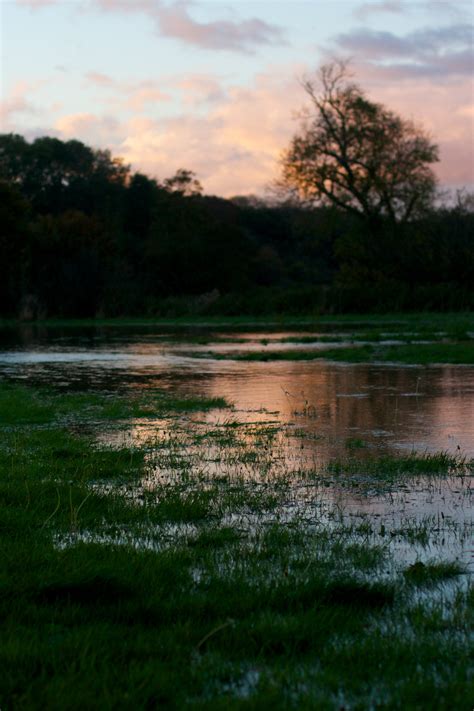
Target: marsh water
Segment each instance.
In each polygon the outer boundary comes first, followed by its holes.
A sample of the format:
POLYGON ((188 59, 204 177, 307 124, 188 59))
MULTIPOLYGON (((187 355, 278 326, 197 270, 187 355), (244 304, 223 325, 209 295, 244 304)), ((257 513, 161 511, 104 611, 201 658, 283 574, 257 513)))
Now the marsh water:
MULTIPOLYGON (((411 366, 392 364, 350 364, 326 360, 255 362, 233 359, 235 355, 264 349, 333 348, 349 344, 349 335, 328 326, 324 332, 283 331, 276 327, 263 330, 231 331, 200 328, 168 330, 159 327, 56 329, 28 327, 3 331, 0 346, 0 378, 72 390, 100 391, 110 393, 143 390, 166 389, 174 394, 224 397, 233 404, 233 411, 220 410, 183 416, 183 432, 193 427, 224 424, 231 418, 247 424, 277 425, 285 435, 285 443, 274 459, 285 460, 284 470, 307 468, 322 470, 336 460, 398 454, 446 452, 469 459, 474 458, 474 367, 445 365, 411 366), (304 335, 304 345, 293 342, 304 335)), ((319 513, 322 517, 321 502, 331 510, 344 510, 348 520, 401 532, 397 552, 406 561, 436 557, 462 559, 469 567, 474 564, 471 478, 452 477, 439 480, 413 479, 408 487, 402 484, 380 492, 365 486, 358 489, 330 478, 317 490, 319 513)), ((141 443, 167 425, 163 421, 147 418, 116 425, 109 425, 97 433, 98 439, 112 445, 134 440, 141 443)), ((304 506, 309 490, 299 490, 299 507, 304 506)), ((222 466, 209 457, 208 470, 222 466)), ((310 509, 314 504, 315 487, 310 490, 310 509)))
POLYGON ((321 360, 261 362, 214 359, 213 354, 228 355, 264 349, 331 348, 348 345, 343 334, 335 329, 304 334, 305 344, 284 341, 302 334, 278 329, 234 333, 203 328, 177 331, 152 328, 113 328, 53 329, 25 327, 4 332, 0 344, 0 377, 69 389, 105 390, 110 392, 146 388, 165 388, 182 393, 226 397, 244 417, 271 419, 306 430, 321 462, 341 454, 341 447, 357 439, 381 451, 448 452, 474 458, 474 367, 445 365, 411 366, 392 364, 346 364, 321 360), (305 342, 313 336, 315 342, 305 342), (327 341, 333 334, 334 342, 327 341))

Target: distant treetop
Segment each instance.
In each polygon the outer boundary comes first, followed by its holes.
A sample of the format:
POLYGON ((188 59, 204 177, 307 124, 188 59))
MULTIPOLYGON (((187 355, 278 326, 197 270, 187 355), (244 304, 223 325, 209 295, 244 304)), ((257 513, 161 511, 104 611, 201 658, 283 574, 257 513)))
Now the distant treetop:
POLYGON ((303 86, 312 104, 301 114, 301 127, 282 158, 282 186, 293 193, 296 197, 311 204, 329 204, 337 206, 357 216, 373 220, 383 216, 394 222, 405 222, 420 214, 433 203, 437 182, 430 165, 439 160, 437 147, 422 128, 401 117, 381 104, 370 101, 363 90, 352 81, 346 62, 336 61, 321 67, 317 79, 304 79, 303 86))

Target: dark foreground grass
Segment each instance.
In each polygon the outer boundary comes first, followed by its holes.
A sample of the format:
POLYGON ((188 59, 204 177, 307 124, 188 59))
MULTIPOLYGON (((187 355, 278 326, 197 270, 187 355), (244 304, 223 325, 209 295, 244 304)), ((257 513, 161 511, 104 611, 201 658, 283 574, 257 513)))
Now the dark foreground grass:
POLYGON ((165 391, 124 396, 115 394, 106 396, 93 393, 64 393, 60 396, 44 388, 36 390, 25 387, 3 383, 0 388, 0 425, 46 424, 63 419, 71 418, 76 421, 81 419, 90 420, 109 420, 146 417, 154 418, 185 413, 230 408, 229 404, 224 398, 187 395, 177 396, 165 391))
MULTIPOLYGON (((474 609, 474 596, 460 591, 446 605, 441 601, 425 604, 410 592, 429 578, 447 577, 448 568, 392 570, 387 546, 355 542, 342 531, 308 526, 302 521, 281 522, 257 517, 250 528, 228 522, 253 498, 252 511, 269 510, 271 497, 262 486, 253 490, 245 483, 192 485, 187 474, 171 483, 142 488, 140 482, 150 480, 150 445, 113 448, 100 446, 74 425, 109 415, 110 399, 99 395, 61 395, 0 384, 0 614, 2 622, 0 652, 0 709, 367 709, 464 709, 472 691, 472 651, 468 644, 474 609)), ((182 405, 166 396, 166 410, 156 410, 171 421, 182 405)), ((122 398, 121 417, 144 405, 122 398)))

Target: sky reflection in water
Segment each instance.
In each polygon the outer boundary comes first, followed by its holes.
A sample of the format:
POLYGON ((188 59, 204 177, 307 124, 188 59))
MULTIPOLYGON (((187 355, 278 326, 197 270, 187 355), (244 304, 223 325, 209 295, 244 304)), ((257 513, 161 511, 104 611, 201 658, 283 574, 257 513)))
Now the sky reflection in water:
MULTIPOLYGON (((321 437, 317 444, 319 456, 332 457, 347 438, 360 438, 372 446, 432 452, 442 450, 474 457, 474 368, 465 366, 413 366, 346 364, 317 361, 258 362, 226 361, 187 357, 182 351, 211 351, 231 352, 244 349, 265 349, 261 341, 270 341, 270 347, 275 350, 274 340, 294 336, 295 332, 252 332, 244 334, 219 334, 219 338, 245 339, 246 343, 191 344, 185 337, 179 342, 179 334, 129 332, 125 330, 89 331, 39 333, 33 330, 30 335, 12 336, 0 351, 0 375, 76 389, 115 389, 166 387, 188 394, 224 396, 245 412, 263 409, 277 414, 280 421, 293 424, 321 437)), ((278 343, 278 348, 295 350, 295 343, 278 343)), ((315 343, 314 348, 334 347, 334 344, 315 343)))
MULTIPOLYGON (((246 423, 277 423, 282 426, 281 455, 286 467, 323 469, 331 460, 352 456, 364 457, 378 454, 445 451, 474 458, 474 368, 465 366, 412 366, 348 364, 320 361, 252 362, 195 358, 184 355, 182 351, 265 349, 264 342, 290 337, 294 332, 261 332, 226 334, 228 338, 245 339, 247 343, 213 343, 211 334, 205 334, 208 343, 198 344, 176 334, 115 330, 83 332, 33 331, 29 335, 11 335, 0 347, 0 377, 71 389, 122 391, 140 389, 167 388, 188 395, 223 396, 233 403, 236 410, 198 413, 183 418, 183 432, 192 420, 196 425, 223 425, 230 417, 246 423), (364 444, 352 451, 351 442, 364 444)), ((351 490, 335 481, 317 493, 332 510, 339 508, 356 527, 370 518, 372 528, 387 526, 392 530, 425 524, 430 531, 430 546, 408 545, 406 536, 401 536, 397 546, 404 559, 461 556, 470 566, 474 559, 471 538, 470 488, 456 478, 429 482, 422 479, 412 482, 410 487, 383 494, 351 490)), ((135 420, 125 431, 119 426, 110 426, 98 437, 110 443, 141 442, 165 432, 166 421, 135 420)), ((279 343, 278 347, 294 349, 295 343, 279 343)), ((206 468, 212 475, 212 462, 211 450, 206 468)), ((300 502, 307 495, 299 492, 300 502)))

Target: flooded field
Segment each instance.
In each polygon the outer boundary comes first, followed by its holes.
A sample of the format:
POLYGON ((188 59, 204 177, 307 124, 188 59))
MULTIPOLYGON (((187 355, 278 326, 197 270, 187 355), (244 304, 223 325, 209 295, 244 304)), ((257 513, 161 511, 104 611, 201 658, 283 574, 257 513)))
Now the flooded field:
POLYGON ((19 578, 15 572, 5 615, 15 617, 6 665, 14 688, 19 673, 17 638, 30 655, 31 639, 39 619, 42 632, 33 652, 53 665, 57 680, 66 673, 78 684, 77 656, 86 661, 92 633, 97 665, 115 676, 112 695, 131 689, 143 705, 149 703, 148 678, 142 677, 142 648, 164 671, 166 679, 174 679, 163 702, 191 708, 268 708, 272 698, 280 699, 275 708, 430 708, 435 688, 440 708, 460 708, 470 689, 474 558, 474 366, 467 363, 406 364, 383 360, 384 349, 407 343, 414 348, 445 339, 445 335, 384 327, 377 332, 325 326, 317 330, 165 328, 15 329, 0 331, 0 488, 6 556, 16 572, 18 558, 27 561, 19 578), (138 670, 137 681, 117 678, 123 638, 138 670), (67 639, 71 654, 50 656, 41 639, 51 639, 59 651, 67 639), (376 342, 371 362, 360 362, 359 351, 376 342), (359 362, 337 360, 337 353, 349 347, 359 362))
POLYGON ((336 330, 314 333, 271 331, 228 333, 207 331, 176 333, 151 332, 147 329, 90 329, 84 332, 26 331, 11 334, 0 342, 0 376, 64 389, 114 392, 164 388, 183 394, 223 397, 232 402, 240 417, 266 420, 270 417, 285 425, 303 429, 308 434, 308 445, 322 464, 339 455, 341 448, 352 440, 362 440, 365 445, 383 452, 429 452, 444 451, 474 458, 474 366, 436 364, 425 366, 394 364, 339 363, 324 360, 304 361, 253 362, 215 359, 216 353, 229 355, 277 348, 283 351, 295 349, 294 339, 304 337, 305 344, 295 344, 306 349, 326 350, 345 346, 354 335, 336 330))
MULTIPOLYGON (((232 359, 232 355, 296 348, 324 350, 364 343, 362 332, 326 326, 325 330, 303 332, 279 329, 226 331, 203 328, 177 331, 148 328, 122 329, 47 330, 25 329, 4 336, 0 359, 0 376, 9 380, 56 387, 63 391, 102 392, 106 394, 165 391, 185 397, 201 396, 223 398, 232 404, 232 412, 218 410, 186 415, 180 420, 165 421, 147 417, 96 426, 97 441, 111 445, 143 445, 163 438, 163 432, 178 437, 182 465, 217 477, 238 467, 238 451, 218 457, 215 446, 196 446, 195 439, 204 432, 226 430, 229 424, 238 425, 243 446, 251 447, 253 437, 270 432, 265 471, 283 479, 298 471, 316 472, 325 479, 318 496, 347 514, 350 519, 370 520, 401 529, 409 519, 435 533, 430 541, 442 554, 460 556, 471 564, 474 560, 470 537, 473 531, 469 479, 448 477, 442 480, 414 479, 409 486, 384 485, 377 487, 364 481, 363 461, 375 458, 443 453, 468 461, 474 458, 474 367, 462 365, 417 365, 331 362, 327 360, 259 362, 232 359), (349 459, 362 463, 350 488, 338 477, 331 476, 331 467, 349 459), (225 361, 215 357, 225 353, 225 361)), ((379 340, 388 344, 418 337, 410 331, 392 330, 382 331, 379 340)), ((411 559, 424 553, 418 545, 409 555, 405 545, 402 553, 411 559)))

